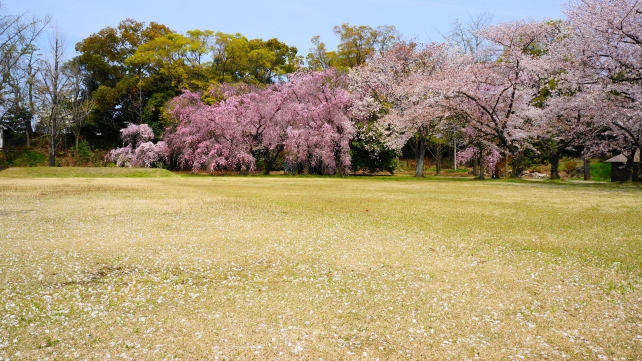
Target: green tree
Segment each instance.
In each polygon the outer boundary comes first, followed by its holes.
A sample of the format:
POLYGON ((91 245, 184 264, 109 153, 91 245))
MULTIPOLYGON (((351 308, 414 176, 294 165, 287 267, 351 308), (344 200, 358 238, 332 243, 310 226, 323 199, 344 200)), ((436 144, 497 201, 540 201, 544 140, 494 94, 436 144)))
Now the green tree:
POLYGON ((92 97, 95 107, 90 117, 94 125, 94 132, 99 133, 111 143, 117 139, 120 129, 124 127, 124 123, 140 123, 143 118, 143 112, 148 99, 155 90, 150 88, 144 86, 157 86, 145 81, 147 64, 133 63, 126 64, 126 60, 134 55, 140 46, 154 39, 173 33, 169 28, 164 25, 152 22, 148 25, 131 19, 126 19, 115 28, 109 27, 105 28, 76 44, 77 60, 80 65, 88 74, 87 88, 92 97))
POLYGON ((337 66, 337 55, 336 51, 327 51, 325 43, 320 41, 320 36, 316 35, 310 41, 316 46, 310 49, 310 53, 306 57, 307 63, 309 68, 313 70, 321 70, 337 66))
POLYGON ((313 69, 322 69, 330 67, 334 67, 342 69, 346 69, 362 65, 371 59, 378 53, 382 53, 388 50, 396 43, 400 40, 401 36, 394 26, 383 25, 375 28, 368 26, 353 26, 348 23, 333 27, 334 34, 339 37, 340 41, 337 51, 327 51, 324 43, 320 41, 320 36, 313 37, 311 41, 315 46, 306 57, 309 67, 313 69))
POLYGON ((250 40, 238 33, 233 35, 219 32, 215 34, 215 40, 212 48, 212 60, 211 71, 214 76, 210 77, 221 83, 225 83, 242 81, 253 84, 272 84, 282 76, 295 71, 302 62, 302 58, 297 55, 297 48, 288 45, 275 38, 265 41, 261 39, 254 39, 250 40))
POLYGON ((142 81, 146 89, 156 84, 166 82, 176 89, 202 90, 207 88, 208 78, 204 70, 202 62, 202 55, 207 51, 201 39, 188 37, 175 33, 171 33, 151 40, 141 45, 133 55, 125 60, 125 65, 138 69, 142 69, 144 76, 142 81))
POLYGON ((386 171, 393 174, 397 168, 398 162, 399 152, 386 145, 381 133, 372 121, 362 124, 357 124, 356 135, 350 145, 351 165, 353 171, 366 170, 371 174, 380 171, 386 171))
POLYGON ((248 47, 246 77, 249 81, 264 84, 268 84, 272 83, 281 76, 295 71, 302 61, 301 57, 297 56, 298 51, 296 47, 291 47, 275 38, 265 41, 258 39, 253 39, 248 42, 248 47))
POLYGON ((240 34, 229 34, 218 32, 215 35, 215 40, 211 50, 212 52, 212 65, 211 70, 215 78, 219 83, 236 82, 241 79, 243 70, 247 67, 248 39, 240 34))

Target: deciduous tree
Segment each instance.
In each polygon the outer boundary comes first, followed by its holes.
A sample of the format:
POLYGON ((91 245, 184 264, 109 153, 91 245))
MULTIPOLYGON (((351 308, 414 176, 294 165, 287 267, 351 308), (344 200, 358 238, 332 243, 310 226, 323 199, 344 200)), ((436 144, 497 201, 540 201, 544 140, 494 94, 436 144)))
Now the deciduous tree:
POLYGON ((559 45, 558 50, 568 65, 581 70, 572 73, 576 78, 565 78, 572 83, 591 83, 595 86, 601 86, 604 111, 599 117, 616 141, 611 140, 601 143, 601 151, 607 153, 614 147, 627 156, 626 167, 631 175, 635 153, 642 149, 642 25, 642 0, 583 0, 569 3, 564 10, 568 19, 566 37, 559 45))
POLYGON ((144 88, 150 84, 144 82, 145 76, 146 64, 127 64, 126 60, 134 55, 140 46, 156 38, 173 33, 169 28, 164 25, 152 22, 148 25, 131 19, 126 19, 115 28, 109 27, 105 28, 76 44, 76 50, 79 54, 77 58, 79 63, 88 73, 88 89, 95 104, 95 111, 90 115, 95 124, 95 131, 102 134, 103 138, 116 139, 120 129, 127 123, 139 123, 143 121, 144 111, 148 100, 159 87, 163 88, 164 84, 153 84, 154 88, 144 88))
POLYGON ((143 167, 148 168, 160 165, 168 160, 169 154, 169 149, 164 141, 160 141, 155 144, 151 141, 154 139, 154 132, 148 125, 144 124, 137 125, 132 123, 120 131, 121 134, 123 147, 110 150, 106 160, 115 162, 117 166, 136 167, 143 167))
POLYGON ((44 131, 49 141, 49 167, 55 166, 55 160, 57 143, 61 132, 66 125, 62 116, 67 89, 69 85, 69 80, 63 72, 65 44, 65 40, 63 35, 59 29, 54 28, 50 43, 50 47, 45 57, 40 63, 40 67, 38 89, 39 107, 40 111, 39 118, 39 125, 44 131))
POLYGON ((469 55, 462 55, 458 60, 449 62, 440 81, 432 84, 435 93, 440 94, 442 105, 454 115, 466 121, 467 126, 475 130, 471 133, 489 145, 494 144, 513 157, 513 176, 519 177, 521 172, 523 151, 529 140, 539 128, 533 124, 533 120, 538 118, 537 109, 532 107, 531 100, 536 96, 539 77, 540 47, 552 30, 547 24, 533 21, 516 21, 503 23, 482 29, 479 33, 492 44, 488 58, 493 61, 481 62, 469 55))
POLYGON ((357 102, 355 106, 365 117, 374 115, 378 119, 377 124, 388 144, 393 149, 400 150, 405 144, 409 144, 415 153, 416 164, 415 177, 423 177, 425 153, 431 138, 440 132, 440 125, 446 118, 447 114, 442 108, 435 106, 433 92, 428 84, 433 82, 446 64, 447 58, 447 47, 443 44, 434 44, 422 45, 412 42, 400 42, 390 50, 376 57, 370 62, 350 73, 352 91, 363 96, 363 101, 357 102))
POLYGON ((248 172, 255 169, 258 158, 264 161, 267 173, 272 169, 276 160, 283 154, 292 162, 301 163, 307 168, 316 167, 330 174, 346 172, 350 165, 349 145, 354 133, 354 125, 350 117, 351 96, 345 88, 345 81, 340 73, 331 69, 321 72, 302 72, 290 74, 287 82, 269 86, 264 89, 251 87, 248 92, 240 93, 228 92, 222 101, 209 105, 203 102, 199 93, 187 92, 172 101, 170 113, 178 124, 175 129, 166 136, 167 142, 174 153, 179 166, 195 170, 204 169, 211 171, 221 169, 248 172))

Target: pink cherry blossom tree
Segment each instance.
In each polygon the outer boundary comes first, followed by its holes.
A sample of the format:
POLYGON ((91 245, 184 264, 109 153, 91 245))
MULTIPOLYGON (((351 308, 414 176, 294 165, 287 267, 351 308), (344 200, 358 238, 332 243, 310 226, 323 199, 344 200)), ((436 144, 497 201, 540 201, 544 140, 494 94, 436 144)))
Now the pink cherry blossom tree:
POLYGON ((264 162, 267 174, 273 168, 277 159, 284 155, 291 162, 319 168, 330 174, 347 172, 350 166, 349 145, 356 131, 351 117, 352 97, 345 88, 345 77, 333 68, 318 72, 300 72, 289 75, 288 82, 272 85, 263 89, 255 88, 243 93, 225 94, 223 100, 212 105, 205 104, 197 93, 187 92, 173 100, 170 107, 170 114, 177 123, 177 127, 166 134, 166 139, 180 167, 188 167, 195 171, 200 169, 215 170, 219 169, 236 170, 245 173, 255 169, 258 158, 264 162))
POLYGON ((420 44, 412 42, 398 42, 391 50, 376 57, 370 62, 350 72, 350 89, 360 97, 355 103, 354 110, 364 117, 376 117, 378 129, 391 149, 400 150, 404 145, 409 144, 415 155, 416 162, 415 177, 423 177, 425 155, 430 139, 438 134, 447 116, 441 108, 435 106, 431 87, 429 85, 441 70, 448 58, 447 47, 443 44, 420 44))
POLYGON ((599 118, 607 129, 610 136, 597 144, 601 152, 607 153, 614 148, 627 156, 627 168, 631 177, 635 152, 642 150, 642 25, 642 0, 583 0, 570 2, 564 10, 568 19, 565 39, 559 43, 558 53, 576 69, 583 70, 572 73, 575 77, 565 79, 570 83, 592 84, 601 87, 601 97, 600 101, 603 105, 599 118))
POLYGON ((155 144, 152 141, 154 137, 152 129, 146 124, 131 124, 126 128, 120 130, 123 142, 123 147, 114 149, 109 152, 106 160, 115 162, 117 166, 138 167, 144 167, 148 168, 162 164, 162 162, 167 162, 169 154, 169 149, 166 143, 161 141, 155 144))
POLYGON ((181 168, 190 168, 195 171, 205 169, 209 171, 220 170, 234 170, 246 173, 254 169, 255 165, 255 159, 250 152, 253 146, 248 136, 252 131, 245 116, 247 108, 243 95, 234 95, 212 105, 205 104, 201 99, 201 93, 186 92, 171 102, 169 113, 178 124, 176 128, 165 133, 165 138, 171 150, 173 157, 181 168))
POLYGON ((462 165, 475 160, 479 160, 479 172, 478 179, 485 180, 485 173, 494 173, 498 163, 502 160, 502 154, 499 148, 493 145, 488 146, 484 144, 475 144, 458 153, 457 164, 462 165))
MULTIPOLYGON (((599 91, 596 87, 583 85, 572 90, 556 86, 552 94, 545 97, 538 104, 541 108, 537 122, 540 129, 537 133, 537 137, 533 141, 541 152, 545 153, 551 165, 551 172, 550 179, 560 179, 559 170, 559 159, 565 152, 572 151, 576 152, 581 150, 585 159, 599 151, 600 147, 596 145, 603 141, 603 133, 605 129, 600 119, 606 108, 599 91)), ((588 167, 587 160, 584 167, 588 167)))
POLYGON ((484 148, 496 147, 513 158, 513 174, 516 178, 521 174, 523 155, 523 150, 530 145, 528 141, 541 129, 533 124, 537 111, 532 105, 532 100, 537 94, 541 58, 540 48, 551 32, 551 27, 544 23, 532 21, 515 21, 502 23, 482 29, 479 33, 493 45, 488 48, 490 52, 487 62, 478 62, 469 55, 463 55, 449 62, 444 68, 438 81, 432 83, 433 94, 439 94, 438 101, 451 115, 463 120, 469 129, 468 134, 474 134, 476 144, 485 144, 484 148))
POLYGON ((284 93, 287 97, 284 115, 289 125, 285 145, 290 161, 303 163, 305 173, 311 167, 321 167, 321 173, 337 174, 345 174, 349 171, 351 162, 350 153, 350 143, 356 134, 355 122, 362 118, 358 112, 353 111, 353 103, 358 98, 347 91, 347 80, 344 74, 334 69, 327 69, 319 72, 299 72, 291 75, 288 82, 284 86, 284 93))

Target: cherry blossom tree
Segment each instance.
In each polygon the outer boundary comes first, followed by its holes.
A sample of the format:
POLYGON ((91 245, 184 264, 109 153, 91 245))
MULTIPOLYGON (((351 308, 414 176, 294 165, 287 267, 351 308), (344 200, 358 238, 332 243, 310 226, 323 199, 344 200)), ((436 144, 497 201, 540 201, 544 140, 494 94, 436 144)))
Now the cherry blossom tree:
POLYGON ((550 179, 560 179, 559 170, 559 161, 564 152, 577 152, 581 150, 585 160, 585 168, 589 165, 587 159, 601 150, 599 144, 603 139, 605 128, 601 119, 607 106, 603 103, 599 88, 589 85, 577 86, 573 89, 561 88, 557 84, 556 78, 552 78, 551 83, 554 89, 543 88, 546 95, 535 102, 542 110, 539 114, 538 125, 540 129, 537 133, 536 138, 532 140, 536 145, 538 150, 546 155, 551 165, 551 172, 550 179))
POLYGON ((322 167, 322 173, 337 174, 345 174, 349 171, 351 162, 350 153, 350 143, 356 134, 355 121, 359 120, 359 114, 352 111, 355 97, 347 91, 347 82, 345 75, 333 69, 328 69, 318 72, 301 72, 293 74, 285 86, 285 93, 288 98, 285 115, 289 120, 288 136, 285 144, 289 160, 303 163, 305 173, 309 167, 322 167))
POLYGON ((166 135, 166 139, 177 158, 179 167, 189 167, 193 170, 206 169, 211 171, 221 169, 248 172, 255 169, 257 160, 262 159, 268 174, 282 154, 293 163, 301 163, 305 169, 316 167, 330 174, 347 172, 350 165, 349 144, 355 133, 351 109, 353 98, 346 90, 344 76, 334 68, 317 72, 299 72, 289 75, 287 82, 269 86, 263 89, 255 88, 243 94, 227 94, 225 99, 212 105, 205 104, 200 98, 200 94, 187 92, 173 101, 170 108, 170 114, 178 123, 177 127, 166 135))
POLYGON ((582 0, 569 2, 564 10, 568 20, 566 37, 560 43, 557 50, 570 66, 583 71, 571 73, 575 78, 567 77, 568 82, 591 84, 601 87, 602 96, 599 100, 603 105, 600 118, 604 126, 608 128, 609 136, 606 140, 597 144, 602 152, 606 153, 615 148, 627 156, 627 168, 631 177, 635 152, 642 149, 642 25, 642 0, 582 0))
POLYGON ((487 172, 492 174, 503 157, 500 149, 493 145, 487 146, 483 144, 474 144, 461 151, 458 155, 457 162, 460 166, 475 160, 479 160, 479 172, 478 179, 482 180, 485 179, 485 173, 487 172))
POLYGON ((534 125, 534 120, 538 118, 537 110, 532 105, 532 100, 537 94, 541 57, 541 46, 550 34, 551 28, 547 24, 533 21, 516 21, 502 23, 482 29, 479 33, 493 45, 489 47, 491 61, 479 62, 469 55, 462 55, 448 63, 441 73, 440 80, 431 84, 434 94, 439 94, 441 106, 447 109, 449 113, 465 121, 469 134, 473 134, 478 144, 494 145, 513 158, 513 176, 518 177, 521 172, 523 157, 523 150, 529 145, 528 140, 532 138, 540 128, 534 125))
POLYGON ((138 167, 150 168, 168 160, 169 153, 169 149, 166 143, 161 141, 155 144, 152 141, 154 137, 152 129, 146 124, 137 125, 132 123, 126 128, 120 130, 123 142, 123 147, 111 150, 107 156, 107 160, 115 162, 117 166, 138 167))
POLYGON ((420 44, 413 42, 400 42, 390 50, 376 57, 372 61, 350 73, 351 90, 361 98, 355 102, 355 110, 364 117, 378 117, 377 126, 390 148, 400 150, 405 144, 409 144, 415 154, 416 164, 415 177, 423 177, 425 154, 431 138, 439 133, 441 125, 446 117, 444 111, 434 104, 432 90, 429 85, 441 70, 447 59, 447 47, 443 44, 420 44))
POLYGON ((243 102, 241 96, 232 96, 213 105, 207 105, 201 99, 199 93, 185 92, 184 94, 174 99, 171 104, 170 115, 178 122, 178 126, 171 132, 165 135, 165 139, 181 168, 190 168, 195 171, 201 169, 212 171, 220 169, 238 170, 242 172, 249 172, 255 168, 255 160, 251 153, 252 145, 243 137, 249 133, 243 115, 243 102))

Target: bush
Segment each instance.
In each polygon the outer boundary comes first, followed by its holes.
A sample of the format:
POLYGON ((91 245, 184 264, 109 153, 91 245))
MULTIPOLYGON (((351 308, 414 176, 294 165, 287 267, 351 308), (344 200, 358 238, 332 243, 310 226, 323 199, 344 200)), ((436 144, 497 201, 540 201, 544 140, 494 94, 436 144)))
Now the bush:
POLYGON ((39 152, 27 150, 26 151, 20 152, 16 158, 8 160, 9 165, 15 167, 33 167, 37 166, 42 165, 47 162, 47 156, 39 152))
POLYGON ((578 167, 578 162, 575 160, 571 159, 564 162, 564 169, 568 174, 572 174, 576 172, 576 170, 578 167))
POLYGON ((607 181, 611 179, 611 164, 598 161, 592 161, 590 165, 591 179, 598 181, 607 181))
POLYGON ((78 148, 77 150, 73 148, 72 149, 72 153, 75 155, 77 152, 77 160, 81 163, 86 163, 90 162, 93 154, 89 145, 87 141, 82 139, 79 143, 78 148))
POLYGON ((380 132, 370 124, 366 126, 359 126, 357 129, 357 135, 350 146, 351 164, 353 171, 366 170, 370 173, 374 173, 378 171, 387 171, 393 175, 398 166, 398 160, 399 152, 389 148, 383 141, 380 132))

